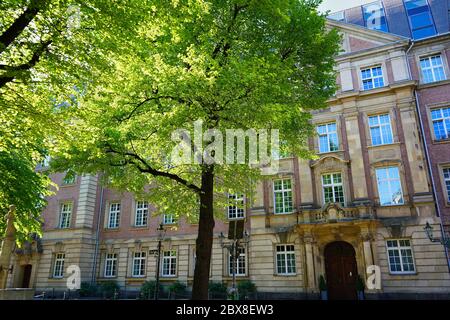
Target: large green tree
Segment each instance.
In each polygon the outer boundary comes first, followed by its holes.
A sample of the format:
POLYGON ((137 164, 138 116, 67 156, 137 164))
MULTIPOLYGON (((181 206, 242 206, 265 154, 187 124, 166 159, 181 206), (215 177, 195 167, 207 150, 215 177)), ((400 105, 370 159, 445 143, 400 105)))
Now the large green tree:
POLYGON ((18 237, 20 243, 34 232, 40 232, 40 215, 50 184, 49 179, 43 174, 35 171, 36 166, 50 151, 56 136, 64 134, 64 124, 60 117, 61 111, 72 103, 76 103, 76 94, 81 94, 87 85, 96 86, 95 81, 103 75, 110 65, 107 54, 111 46, 126 37, 126 31, 134 28, 134 20, 143 14, 137 1, 119 1, 111 11, 111 1, 103 0, 84 1, 68 0, 6 0, 0 3, 0 236, 4 233, 5 215, 10 205, 16 205, 18 237))
MULTIPOLYGON (((229 192, 251 193, 251 182, 258 178, 259 172, 247 165, 230 164, 204 160, 216 159, 219 154, 207 149, 203 153, 198 143, 191 148, 199 154, 191 164, 172 164, 170 156, 176 144, 172 135, 177 129, 184 128, 193 133, 193 123, 201 119, 203 129, 215 129, 223 133, 228 129, 279 129, 285 151, 301 156, 308 156, 307 138, 312 134, 309 111, 323 107, 335 89, 334 58, 338 50, 339 36, 334 30, 327 30, 324 17, 317 12, 318 0, 155 0, 140 2, 142 14, 134 16, 133 27, 128 29, 123 38, 111 38, 108 56, 110 68, 95 85, 89 85, 85 93, 77 95, 77 102, 64 110, 67 120, 64 138, 58 144, 54 169, 69 169, 85 173, 104 173, 105 180, 112 186, 142 194, 148 184, 152 189, 144 195, 158 206, 159 210, 198 219, 197 255, 192 299, 207 299, 215 209, 226 204, 224 193, 229 192)), ((205 144, 216 140, 220 136, 204 136, 205 144)))

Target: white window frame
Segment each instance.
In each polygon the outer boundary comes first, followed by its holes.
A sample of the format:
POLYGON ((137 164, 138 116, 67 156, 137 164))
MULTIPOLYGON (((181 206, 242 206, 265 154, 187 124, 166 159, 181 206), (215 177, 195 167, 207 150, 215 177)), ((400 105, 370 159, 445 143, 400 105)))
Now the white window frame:
POLYGON ((149 203, 146 201, 136 201, 135 216, 135 227, 144 227, 148 225, 149 213, 149 203))
POLYGON ((106 253, 105 258, 104 277, 107 278, 112 278, 117 277, 117 253, 106 253))
POLYGON ((137 278, 141 277, 145 277, 146 271, 146 260, 147 256, 145 251, 138 251, 140 252, 135 252, 133 253, 132 270, 132 277, 136 277, 137 278), (139 269, 136 269, 137 264, 139 265, 139 269), (138 270, 139 272, 137 273, 134 271, 138 270))
POLYGON ((297 273, 297 267, 295 249, 295 245, 293 244, 278 244, 275 248, 276 254, 275 263, 276 273, 277 275, 288 276, 296 275, 297 273), (282 267, 282 271, 284 272, 280 272, 279 268, 279 257, 280 257, 283 256, 284 258, 284 263, 282 267), (288 260, 293 261, 293 271, 289 272, 288 260), (284 247, 284 251, 280 251, 278 250, 284 247), (292 246, 292 251, 287 249, 291 249, 292 246))
POLYGON ((444 61, 442 54, 438 53, 440 54, 436 54, 424 57, 420 57, 419 60, 419 64, 423 81, 425 84, 437 82, 446 80, 447 78, 444 61), (426 81, 425 78, 424 71, 429 71, 427 70, 431 70, 432 77, 432 81, 426 81), (444 76, 444 79, 437 79, 437 74, 436 69, 439 69, 437 68, 442 68, 444 76), (441 61, 441 65, 435 66, 432 65, 432 59, 438 57, 439 57, 441 61), (430 67, 422 67, 422 61, 425 61, 423 60, 428 60, 430 65, 430 67))
POLYGON ((245 199, 244 194, 228 194, 228 197, 230 205, 227 208, 227 214, 228 220, 237 220, 244 219, 245 217, 245 199), (237 206, 242 206, 242 208, 237 206))
POLYGON ((164 277, 176 277, 177 275, 177 250, 166 250, 162 252, 161 271, 161 276, 164 277))
POLYGON ((376 167, 375 172, 377 183, 378 194, 379 198, 380 206, 386 207, 393 206, 404 205, 405 203, 402 182, 401 180, 399 167, 395 166, 389 166, 387 167, 383 167, 377 168, 376 167), (392 189, 391 182, 394 181, 398 181, 400 185, 401 197, 401 202, 398 203, 384 204, 381 203, 380 180, 380 179, 377 172, 381 170, 386 170, 387 174, 387 178, 382 180, 383 181, 388 181, 389 191, 392 196, 392 189), (390 169, 393 168, 397 169, 398 174, 398 178, 393 178, 389 176, 389 169, 390 169))
POLYGON ((323 200, 324 205, 327 204, 325 194, 325 189, 326 187, 330 187, 332 188, 333 198, 333 202, 331 203, 339 203, 344 206, 345 206, 346 202, 344 185, 343 178, 343 174, 340 172, 335 172, 331 173, 326 173, 321 176, 323 200), (336 188, 338 187, 342 187, 342 190, 343 202, 337 202, 336 199, 336 188), (331 176, 331 184, 325 184, 324 181, 324 177, 326 176, 331 176), (334 182, 334 178, 336 175, 340 175, 341 179, 341 183, 336 183, 334 182))
POLYGON ((57 226, 61 229, 67 229, 71 227, 71 223, 73 207, 73 203, 71 202, 64 202, 60 204, 59 222, 57 226))
POLYGON ((444 141, 448 139, 450 139, 450 128, 448 128, 446 124, 446 120, 450 120, 450 117, 448 117, 444 116, 444 109, 449 109, 450 107, 446 106, 448 107, 435 108, 431 109, 430 112, 430 117, 432 124, 433 135, 436 141, 444 141), (447 134, 447 136, 446 137, 442 139, 438 139, 434 126, 435 122, 439 122, 438 121, 442 122, 444 129, 447 134), (433 119, 433 112, 437 111, 438 109, 440 112, 440 118, 437 119, 433 119))
POLYGON ((120 227, 121 206, 121 202, 111 202, 109 205, 108 221, 107 228, 110 229, 116 229, 120 227))
POLYGON ((450 204, 450 167, 444 167, 442 170, 443 173, 444 189, 445 187, 444 192, 446 192, 447 196, 447 203, 450 204), (448 170, 448 176, 446 179, 446 173, 448 170))
POLYGON ((56 253, 55 256, 53 271, 53 278, 55 278, 60 279, 64 277, 64 271, 65 257, 65 253, 56 253))
POLYGON ((369 128, 371 139, 372 144, 373 146, 377 146, 391 144, 394 142, 393 132, 392 129, 391 118, 389 113, 385 113, 385 114, 374 115, 368 117, 369 128), (381 139, 381 144, 374 144, 374 138, 372 135, 372 129, 378 129, 381 139), (388 127, 389 131, 392 141, 388 142, 384 140, 387 138, 383 135, 383 130, 381 130, 385 127, 388 127), (380 116, 381 117, 383 116, 387 116, 389 121, 387 124, 381 124, 380 116), (370 120, 376 118, 378 123, 374 125, 370 125, 370 120))
POLYGON ((290 214, 292 213, 294 209, 293 204, 293 194, 292 185, 293 187, 292 179, 286 178, 288 179, 277 179, 273 180, 273 204, 274 214, 290 214), (280 192, 282 199, 283 209, 281 212, 277 212, 276 201, 276 194, 280 192), (287 206, 287 202, 288 196, 284 193, 287 193, 290 192, 290 198, 291 210, 287 210, 290 208, 287 206), (281 187, 283 187, 279 190, 275 190, 275 184, 277 181, 281 181, 281 187), (285 180, 290 182, 290 188, 285 188, 285 183, 284 185, 285 180))
MULTIPOLYGON (((234 262, 236 265, 236 271, 235 275, 241 277, 246 276, 247 272, 246 271, 247 264, 246 263, 246 248, 244 247, 239 247, 235 250, 237 251, 239 255, 238 254, 237 265, 235 260, 234 262)), ((232 271, 233 263, 231 253, 232 252, 229 252, 228 257, 228 270, 229 276, 233 276, 233 269, 232 271)))
POLYGON ((388 261, 389 271, 390 274, 416 274, 416 268, 414 254, 413 249, 411 243, 411 239, 387 239, 385 243, 386 247, 386 252, 388 261), (400 258, 400 262, 401 270, 403 271, 392 271, 392 268, 389 253, 391 251, 397 251, 398 255, 400 258), (412 263, 414 270, 412 271, 404 271, 404 264, 403 259, 404 255, 402 250, 410 250, 411 254, 412 263), (398 246, 394 247, 389 247, 388 244, 389 241, 396 241, 398 246), (404 246, 400 245, 400 241, 407 241, 409 242, 409 246, 404 246))
POLYGON ((386 83, 384 77, 384 73, 383 66, 381 65, 376 65, 372 66, 364 67, 360 69, 361 85, 361 89, 362 91, 366 91, 384 87, 386 86, 386 83), (371 80, 372 82, 372 88, 369 88, 365 89, 364 86, 364 82, 371 80), (369 70, 370 70, 370 77, 366 78, 363 78, 363 72, 369 70), (379 75, 374 76, 374 69, 378 69, 378 67, 381 71, 381 76, 379 75), (380 86, 376 86, 375 84, 375 80, 377 79, 381 79, 382 83, 382 85, 380 86))
POLYGON ((177 223, 177 221, 175 215, 172 213, 166 214, 168 213, 164 214, 163 215, 163 225, 172 225, 177 223))
POLYGON ((335 152, 339 151, 340 147, 339 135, 338 132, 338 127, 336 122, 329 122, 331 123, 320 124, 316 126, 316 131, 318 135, 318 148, 319 154, 334 152, 335 152), (337 142, 336 149, 334 150, 331 149, 331 142, 330 135, 331 135, 335 133, 337 142), (324 136, 326 136, 327 140, 327 144, 326 149, 325 151, 321 151, 321 140, 320 138, 324 136), (326 130, 325 133, 319 133, 319 128, 324 126, 326 130), (330 125, 335 125, 336 129, 335 131, 331 131, 329 128, 330 125))

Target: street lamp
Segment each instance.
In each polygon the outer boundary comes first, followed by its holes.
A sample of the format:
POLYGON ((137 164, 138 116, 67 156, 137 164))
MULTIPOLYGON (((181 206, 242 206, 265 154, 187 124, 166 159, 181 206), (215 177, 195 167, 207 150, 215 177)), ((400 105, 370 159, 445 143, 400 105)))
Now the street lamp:
POLYGON ((162 241, 163 241, 165 237, 166 231, 163 226, 163 224, 160 224, 157 230, 158 247, 157 252, 157 261, 156 280, 156 284, 154 294, 154 300, 158 300, 159 291, 159 287, 160 267, 160 261, 161 253, 162 241))
POLYGON ((226 248, 229 252, 230 259, 232 266, 232 290, 233 300, 236 300, 236 295, 237 291, 236 284, 236 270, 239 257, 239 253, 238 248, 245 248, 245 244, 249 243, 249 234, 245 230, 243 239, 237 239, 236 238, 232 239, 230 243, 225 243, 224 241, 225 237, 222 231, 219 237, 220 244, 222 248, 226 248), (243 244, 241 244, 241 240, 242 240, 243 244))
POLYGON ((448 248, 450 248, 450 238, 443 235, 443 238, 434 238, 433 235, 433 227, 427 222, 425 227, 424 229, 426 234, 430 241, 434 243, 438 242, 447 247, 448 248))

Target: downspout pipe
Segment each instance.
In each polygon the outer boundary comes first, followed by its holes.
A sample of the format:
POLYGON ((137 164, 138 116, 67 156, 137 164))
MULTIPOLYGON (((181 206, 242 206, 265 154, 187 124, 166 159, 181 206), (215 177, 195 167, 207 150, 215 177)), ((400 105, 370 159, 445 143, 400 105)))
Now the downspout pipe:
MULTIPOLYGON (((420 109, 419 94, 415 87, 414 94, 416 102, 416 110, 418 117, 420 128, 422 135, 422 141, 426 158, 428 170, 429 175, 431 179, 432 190, 433 196, 435 203, 435 207, 437 215, 439 219, 440 226, 442 235, 445 234, 443 225, 441 217, 438 194, 437 195, 435 180, 433 175, 432 164, 429 153, 428 144, 426 139, 422 116, 420 109)), ((416 42, 412 41, 406 53, 407 65, 410 80, 413 80, 409 58, 409 53, 414 46, 416 42)), ((449 252, 448 248, 444 245, 447 262, 447 266, 450 273, 450 261, 449 252)))
POLYGON ((104 187, 102 185, 101 187, 100 200, 99 209, 97 217, 97 224, 95 240, 95 245, 93 259, 92 271, 91 282, 92 285, 95 285, 96 281, 96 267, 98 259, 99 245, 100 226, 101 216, 103 208, 104 187))

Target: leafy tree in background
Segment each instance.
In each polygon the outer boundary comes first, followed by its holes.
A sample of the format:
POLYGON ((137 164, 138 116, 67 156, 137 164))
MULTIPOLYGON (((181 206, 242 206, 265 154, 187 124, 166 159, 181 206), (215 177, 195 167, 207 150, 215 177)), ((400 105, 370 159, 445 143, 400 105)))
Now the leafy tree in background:
POLYGON ((95 86, 98 78, 106 73, 110 65, 107 54, 110 45, 119 42, 121 38, 126 38, 126 31, 133 28, 135 19, 144 12, 139 11, 137 1, 123 1, 112 9, 111 2, 106 0, 79 1, 71 0, 0 0, 0 208, 0 236, 4 233, 5 215, 10 205, 15 205, 17 216, 16 225, 18 232, 18 242, 24 241, 33 232, 40 233, 40 213, 45 203, 44 197, 49 194, 50 180, 42 173, 35 172, 36 165, 50 152, 56 136, 64 135, 65 124, 60 117, 63 109, 76 102, 76 95, 84 92, 86 85, 95 86))
MULTIPOLYGON (((260 171, 245 165, 221 164, 204 160, 217 157, 208 151, 198 153, 199 163, 180 165, 171 163, 170 156, 176 142, 172 141, 172 132, 183 127, 192 133, 194 121, 201 120, 203 129, 216 129, 223 133, 228 129, 279 129, 285 150, 298 156, 308 156, 307 139, 312 133, 309 111, 322 108, 335 89, 334 57, 338 51, 339 36, 336 31, 326 29, 324 17, 317 13, 318 0, 217 0, 213 1, 189 0, 154 0, 139 2, 139 8, 131 7, 131 1, 115 2, 97 12, 102 18, 100 28, 109 20, 110 30, 103 30, 104 42, 99 41, 95 33, 85 35, 94 53, 106 53, 109 63, 108 69, 101 69, 94 82, 87 84, 83 93, 75 93, 76 103, 70 104, 59 114, 66 118, 64 132, 55 149, 54 170, 72 170, 79 173, 102 173, 110 186, 134 192, 155 204, 161 212, 169 212, 198 221, 197 255, 192 299, 207 299, 214 223, 214 214, 219 215, 227 203, 226 192, 252 193, 252 183, 260 177, 260 171), (122 26, 119 22, 128 17, 128 25, 122 26), (119 23, 108 17, 111 12, 119 23)), ((212 142, 215 138, 208 137, 205 143, 212 142)))

